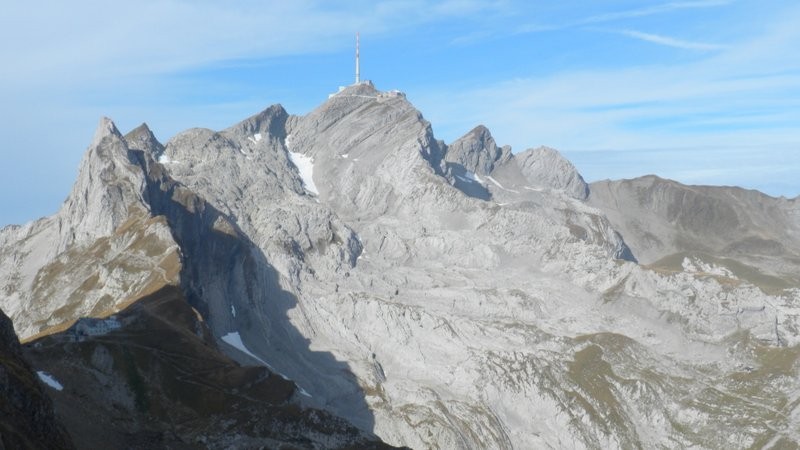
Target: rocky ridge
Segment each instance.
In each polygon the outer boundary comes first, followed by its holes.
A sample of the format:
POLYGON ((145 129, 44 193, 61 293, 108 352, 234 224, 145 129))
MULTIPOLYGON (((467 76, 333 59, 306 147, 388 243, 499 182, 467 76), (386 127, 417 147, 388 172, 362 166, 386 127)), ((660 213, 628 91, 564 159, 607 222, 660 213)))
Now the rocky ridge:
MULTIPOLYGON (((649 262, 654 253, 628 224, 624 209, 611 213, 601 187, 588 187, 572 165, 551 148, 515 154, 496 144, 487 129, 479 127, 449 146, 435 138, 429 124, 403 95, 378 91, 368 82, 346 88, 306 116, 291 116, 278 104, 224 131, 189 129, 161 145, 144 126, 123 137, 103 122, 73 191, 97 190, 82 203, 72 196, 55 217, 0 231, 1 272, 2 306, 9 309, 24 337, 57 325, 25 314, 32 305, 44 317, 54 307, 32 288, 38 278, 73 294, 56 306, 75 305, 63 322, 97 312, 96 304, 82 298, 110 298, 111 311, 121 310, 133 290, 139 296, 158 286, 176 286, 200 313, 219 347, 239 362, 263 364, 291 379, 305 393, 303 404, 331 411, 392 444, 423 448, 518 448, 741 447, 798 443, 797 365, 800 291, 794 278, 776 290, 765 290, 716 261, 691 259, 669 268, 637 265, 637 257, 649 262), (86 275, 75 288, 71 276, 41 278, 53 261, 86 275), (116 240, 102 258, 82 258, 102 242, 116 240), (131 270, 109 270, 116 258, 142 261, 131 270), (164 265, 172 269, 154 285, 143 276, 164 265), (93 275, 96 294, 84 295, 80 287, 93 275), (98 223, 95 228, 79 225, 77 210, 98 223), (90 176, 87 167, 115 175, 90 176), (238 335, 246 351, 229 342, 238 335)), ((678 227, 657 213, 642 216, 641 230, 653 225, 663 243, 678 227)), ((688 196, 679 196, 666 208, 690 218, 696 213, 688 196)), ((763 233, 754 220, 741 225, 744 235, 763 233)), ((711 202, 707 215, 724 217, 724 204, 711 202)), ((793 246, 797 236, 784 234, 772 240, 793 246)), ((780 256, 771 261, 797 268, 796 260, 780 256)), ((795 226, 799 219, 789 211, 785 219, 795 226)), ((640 208, 649 207, 648 194, 642 194, 640 208)))

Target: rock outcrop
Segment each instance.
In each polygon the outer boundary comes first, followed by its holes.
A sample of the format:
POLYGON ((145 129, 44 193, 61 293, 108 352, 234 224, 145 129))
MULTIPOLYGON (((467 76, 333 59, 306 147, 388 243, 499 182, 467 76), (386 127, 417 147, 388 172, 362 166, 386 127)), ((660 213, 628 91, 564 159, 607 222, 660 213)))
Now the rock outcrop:
POLYGON ((586 199, 589 194, 589 187, 572 163, 559 154, 557 150, 546 147, 541 147, 534 149, 529 149, 515 156, 521 172, 532 185, 550 188, 563 191, 572 197, 582 200, 586 199))
POLYGON ((490 175, 496 165, 504 164, 513 157, 510 146, 498 147, 494 139, 488 129, 482 125, 475 128, 465 135, 448 146, 445 158, 446 163, 457 164, 465 170, 477 175, 490 175))

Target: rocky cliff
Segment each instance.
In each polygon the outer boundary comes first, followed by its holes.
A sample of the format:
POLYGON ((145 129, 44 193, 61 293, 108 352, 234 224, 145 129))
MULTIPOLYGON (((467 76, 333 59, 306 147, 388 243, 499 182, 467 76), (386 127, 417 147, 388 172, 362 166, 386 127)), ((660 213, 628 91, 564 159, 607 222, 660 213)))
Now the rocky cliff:
MULTIPOLYGON (((677 264, 639 265, 678 248, 671 233, 702 221, 730 227, 724 208, 705 208, 703 195, 665 203, 645 190, 636 204, 622 189, 606 195, 600 185, 588 188, 576 168, 554 150, 543 148, 515 154, 497 145, 488 130, 480 126, 449 145, 435 138, 430 125, 402 94, 379 91, 367 82, 343 89, 306 116, 294 116, 277 104, 225 130, 190 129, 161 145, 144 125, 124 136, 104 121, 85 159, 74 191, 56 216, 0 231, 0 304, 11 313, 22 336, 58 333, 82 315, 104 316, 124 310, 134 300, 163 289, 175 289, 198 311, 215 345, 241 363, 261 365, 292 380, 305 408, 325 410, 392 444, 421 448, 645 448, 674 447, 729 448, 797 443, 800 295, 796 278, 766 289, 747 272, 732 270, 722 259, 755 252, 715 253, 719 246, 709 246, 710 258, 682 258, 677 264), (651 231, 663 247, 648 245, 631 220, 657 224, 651 231), (607 205, 625 196, 616 212, 607 205)), ((769 234, 737 213, 737 233, 792 247, 789 232, 769 234)), ((764 207, 796 219, 792 204, 763 202, 756 196, 738 206, 756 218, 764 207)), ((785 273, 799 266, 793 258, 783 258, 785 273)))

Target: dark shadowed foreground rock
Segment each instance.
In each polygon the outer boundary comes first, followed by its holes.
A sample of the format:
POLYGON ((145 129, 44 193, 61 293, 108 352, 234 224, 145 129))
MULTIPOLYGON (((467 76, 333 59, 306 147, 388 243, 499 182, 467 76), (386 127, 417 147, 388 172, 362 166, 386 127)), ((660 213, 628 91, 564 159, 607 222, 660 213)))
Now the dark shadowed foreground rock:
POLYGON ((391 448, 339 418, 323 411, 305 408, 295 384, 264 367, 240 365, 217 350, 212 336, 198 313, 190 307, 177 287, 166 287, 136 302, 108 320, 118 323, 120 327, 107 332, 103 329, 94 334, 83 324, 100 322, 82 322, 66 331, 50 335, 26 345, 26 354, 36 366, 44 369, 63 385, 63 390, 51 392, 60 419, 65 424, 78 448, 88 449, 105 448, 177 449, 186 448, 355 448, 374 449, 391 448))
POLYGON ((4 313, 0 310, 0 449, 6 450, 41 449, 70 449, 74 448, 70 439, 64 428, 56 419, 51 400, 45 392, 46 387, 41 383, 37 375, 23 358, 21 347, 10 321, 4 313))

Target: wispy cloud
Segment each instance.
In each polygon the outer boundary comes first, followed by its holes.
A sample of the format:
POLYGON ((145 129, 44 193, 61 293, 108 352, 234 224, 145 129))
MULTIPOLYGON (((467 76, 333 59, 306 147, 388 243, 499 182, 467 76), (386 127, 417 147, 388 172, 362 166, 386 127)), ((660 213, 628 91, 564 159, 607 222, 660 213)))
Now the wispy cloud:
POLYGON ((584 25, 615 21, 620 20, 654 15, 668 13, 679 10, 688 9, 706 8, 724 6, 733 3, 733 0, 704 0, 702 1, 694 1, 674 2, 664 3, 644 8, 626 10, 607 13, 591 16, 577 21, 574 25, 584 25))
POLYGON ((713 44, 683 40, 661 35, 632 30, 615 30, 614 32, 636 39, 660 45, 688 50, 703 51, 712 51, 726 49, 727 45, 713 44))
MULTIPOLYGON (((734 3, 735 0, 698 0, 694 1, 673 2, 663 3, 643 8, 621 10, 579 18, 575 20, 564 22, 528 22, 517 25, 500 32, 506 34, 520 34, 544 32, 583 27, 624 20, 671 13, 682 10, 691 9, 701 9, 726 6, 734 3)), ((671 38, 632 31, 631 37, 635 37, 666 45, 679 46, 689 49, 688 45, 699 49, 695 43, 687 42, 671 38)), ((697 44, 701 45, 712 46, 711 44, 697 44)))

